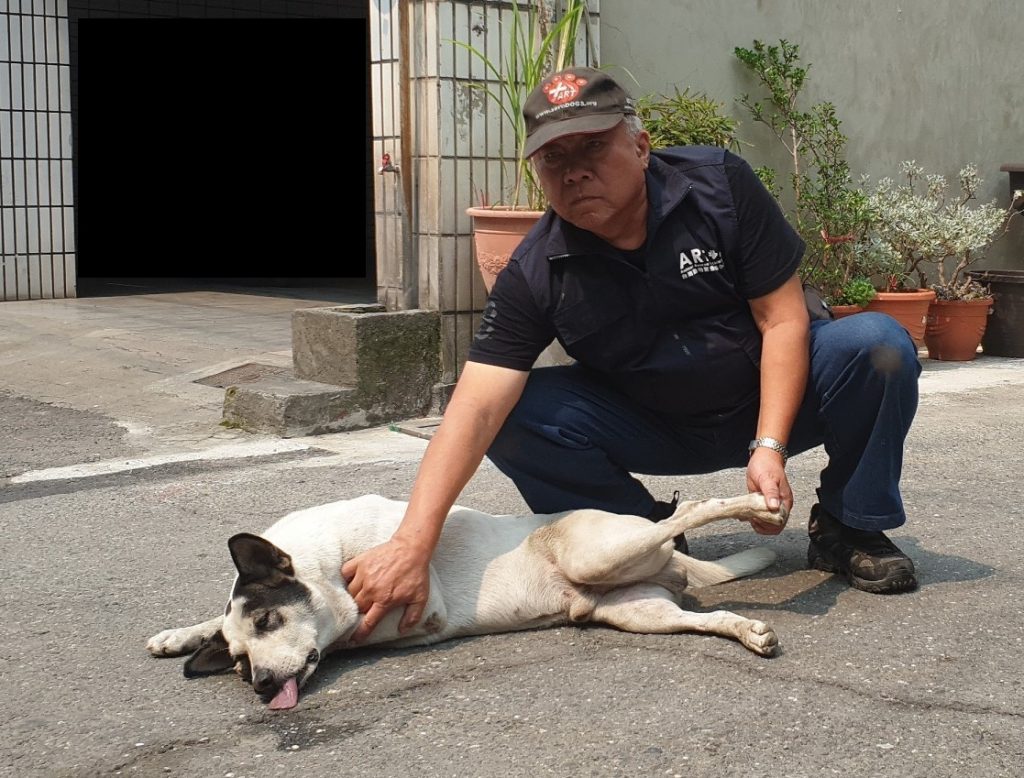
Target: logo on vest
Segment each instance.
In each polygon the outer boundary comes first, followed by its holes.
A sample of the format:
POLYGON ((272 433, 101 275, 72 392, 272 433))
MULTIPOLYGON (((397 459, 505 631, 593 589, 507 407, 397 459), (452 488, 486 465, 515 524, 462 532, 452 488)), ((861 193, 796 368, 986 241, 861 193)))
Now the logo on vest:
POLYGON ((724 257, 716 250, 706 250, 696 248, 691 250, 681 252, 679 258, 680 274, 683 279, 690 278, 700 273, 723 271, 725 264, 724 257))

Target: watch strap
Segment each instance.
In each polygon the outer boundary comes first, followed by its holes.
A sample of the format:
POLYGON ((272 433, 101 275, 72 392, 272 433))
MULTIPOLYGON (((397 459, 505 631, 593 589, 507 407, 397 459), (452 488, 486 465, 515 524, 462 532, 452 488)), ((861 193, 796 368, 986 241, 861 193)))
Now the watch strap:
POLYGON ((779 453, 782 457, 784 466, 789 458, 788 450, 784 444, 772 437, 764 436, 751 441, 748 447, 749 454, 752 454, 756 448, 763 447, 768 448, 779 453))

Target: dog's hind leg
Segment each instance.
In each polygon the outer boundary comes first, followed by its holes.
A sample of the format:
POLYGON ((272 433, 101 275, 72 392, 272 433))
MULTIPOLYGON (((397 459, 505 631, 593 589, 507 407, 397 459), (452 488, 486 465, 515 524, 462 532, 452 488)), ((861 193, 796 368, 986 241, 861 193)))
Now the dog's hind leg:
POLYGON ((653 525, 666 531, 671 539, 679 534, 715 521, 726 519, 745 521, 757 520, 784 527, 788 519, 788 512, 784 505, 775 511, 768 509, 764 496, 759 493, 749 493, 741 496, 729 498, 717 498, 700 501, 691 501, 680 503, 671 517, 653 525))
POLYGON ((787 517, 784 508, 779 511, 769 511, 763 495, 752 493, 733 498, 686 502, 679 505, 674 514, 667 519, 656 523, 638 517, 622 516, 594 510, 571 511, 547 527, 535 533, 536 541, 544 545, 554 557, 561 572, 571 581, 584 584, 622 584, 636 582, 649 577, 662 569, 671 557, 673 539, 680 534, 711 522, 730 518, 745 521, 755 519, 784 526, 787 517))
POLYGON ((702 613, 684 611, 676 605, 668 591, 660 586, 648 584, 635 584, 610 591, 602 596, 592 614, 592 621, 601 622, 625 631, 637 633, 659 634, 687 632, 712 634, 735 639, 755 653, 769 657, 777 651, 778 641, 775 632, 764 622, 748 619, 728 611, 717 611, 702 613))
POLYGON ((213 637, 221 628, 225 617, 219 616, 205 622, 188 627, 165 630, 153 636, 147 641, 146 648, 152 655, 170 657, 193 653, 206 641, 213 637))

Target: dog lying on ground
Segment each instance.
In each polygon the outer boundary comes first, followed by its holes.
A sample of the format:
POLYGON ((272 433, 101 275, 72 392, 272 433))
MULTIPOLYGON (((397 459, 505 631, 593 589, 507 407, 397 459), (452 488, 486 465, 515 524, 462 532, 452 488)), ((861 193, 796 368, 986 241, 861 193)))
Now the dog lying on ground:
MULTIPOLYGON (((594 510, 577 510, 551 515, 495 516, 456 506, 449 515, 431 563, 429 599, 420 625, 402 635, 398 631, 402 608, 390 612, 363 644, 424 645, 458 637, 596 621, 636 633, 700 632, 733 638, 758 655, 771 656, 777 648, 777 637, 769 625, 725 611, 694 613, 678 607, 685 587, 712 585, 755 573, 774 562, 774 552, 757 547, 714 561, 701 561, 674 551, 673 538, 693 528, 721 519, 758 520, 784 527, 787 511, 770 512, 760 493, 681 504, 670 518, 660 522, 594 510)), ((284 516, 260 536, 242 532, 228 541, 237 573, 224 615, 193 626, 159 632, 146 645, 154 656, 190 655, 183 671, 188 678, 235 668, 273 710, 295 707, 299 692, 328 652, 352 647, 348 640, 361 617, 340 573, 343 562, 389 539, 405 514, 406 503, 371 495, 297 511, 284 516)))

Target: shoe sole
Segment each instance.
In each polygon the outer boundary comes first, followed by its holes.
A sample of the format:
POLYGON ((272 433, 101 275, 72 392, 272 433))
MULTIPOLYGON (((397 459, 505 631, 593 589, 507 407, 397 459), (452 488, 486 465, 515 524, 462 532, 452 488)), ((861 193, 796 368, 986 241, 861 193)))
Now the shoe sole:
POLYGON ((873 594, 897 594, 911 591, 917 588, 917 582, 916 577, 913 573, 901 572, 894 573, 880 580, 876 581, 859 578, 848 570, 844 570, 842 566, 826 558, 813 546, 809 549, 808 558, 808 564, 810 568, 844 576, 852 587, 873 594))

